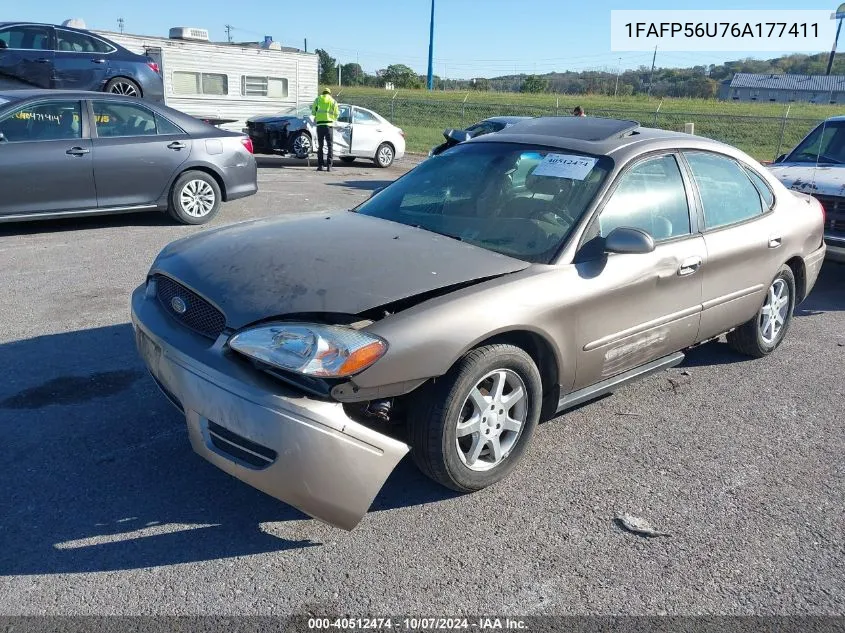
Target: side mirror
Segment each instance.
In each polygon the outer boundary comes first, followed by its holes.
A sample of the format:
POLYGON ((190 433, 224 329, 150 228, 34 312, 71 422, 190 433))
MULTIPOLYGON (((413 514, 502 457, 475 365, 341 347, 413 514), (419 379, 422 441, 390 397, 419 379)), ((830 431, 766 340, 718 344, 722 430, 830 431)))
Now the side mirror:
POLYGON ((786 154, 781 154, 772 162, 777 163, 779 163, 783 161, 786 157, 786 154))
POLYGON ((378 193, 385 189, 384 185, 383 187, 379 187, 373 190, 372 191, 369 197, 371 198, 375 196, 378 193))
POLYGON ((639 229, 626 227, 619 227, 615 229, 606 237, 604 250, 609 253, 630 254, 643 254, 652 252, 655 248, 654 238, 646 232, 639 229))
POLYGON ((7 49, 8 47, 7 43, 5 41, 1 40, 0 41, 0 50, 7 49))
POLYGON ((0 144, 2 144, 8 142, 5 136, 1 131, 0 133, 0 144))

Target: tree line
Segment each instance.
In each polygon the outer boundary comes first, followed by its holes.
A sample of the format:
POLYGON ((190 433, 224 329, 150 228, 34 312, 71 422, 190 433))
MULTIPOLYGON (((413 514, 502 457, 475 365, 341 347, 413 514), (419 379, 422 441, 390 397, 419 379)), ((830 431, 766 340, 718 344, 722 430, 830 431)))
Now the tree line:
MULTIPOLYGON (((610 71, 553 72, 545 74, 516 74, 489 78, 445 79, 435 75, 433 79, 434 88, 439 90, 486 91, 571 94, 597 94, 626 96, 650 93, 654 96, 712 98, 717 96, 720 83, 733 77, 734 73, 811 74, 825 74, 828 54, 807 55, 793 54, 767 60, 761 60, 748 58, 719 64, 701 65, 684 68, 655 68, 652 76, 651 67, 642 65, 635 69, 617 73, 610 71)), ((321 84, 337 85, 339 69, 341 86, 356 86, 383 87, 389 83, 398 89, 423 88, 426 84, 426 76, 420 75, 405 64, 391 64, 373 74, 365 72, 358 63, 343 64, 338 68, 337 60, 324 50, 316 49, 319 59, 319 76, 321 84)), ((845 74, 845 53, 835 56, 830 74, 845 74)))

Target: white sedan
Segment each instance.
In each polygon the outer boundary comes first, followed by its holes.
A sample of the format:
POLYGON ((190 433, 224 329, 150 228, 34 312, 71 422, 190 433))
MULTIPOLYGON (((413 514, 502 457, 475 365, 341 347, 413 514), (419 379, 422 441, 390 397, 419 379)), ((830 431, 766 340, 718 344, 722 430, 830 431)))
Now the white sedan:
MULTIPOLYGON (((392 124, 380 115, 368 109, 347 104, 339 104, 340 113, 333 135, 333 158, 350 163, 359 158, 373 160, 378 167, 389 167, 395 160, 403 157, 405 152, 405 137, 402 129, 392 124)), ((254 117, 248 120, 244 130, 252 140, 256 154, 292 155, 298 158, 306 158, 317 150, 316 124, 308 106, 299 106, 275 115, 254 117)))

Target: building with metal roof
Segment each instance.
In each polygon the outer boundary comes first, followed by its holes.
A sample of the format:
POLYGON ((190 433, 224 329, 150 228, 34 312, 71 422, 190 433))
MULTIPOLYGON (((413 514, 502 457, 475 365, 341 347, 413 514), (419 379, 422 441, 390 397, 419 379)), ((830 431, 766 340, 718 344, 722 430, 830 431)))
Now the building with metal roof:
POLYGON ((732 79, 721 84, 719 94, 719 99, 748 102, 758 101, 765 102, 804 102, 824 104, 845 104, 845 75, 816 75, 736 73, 732 79))

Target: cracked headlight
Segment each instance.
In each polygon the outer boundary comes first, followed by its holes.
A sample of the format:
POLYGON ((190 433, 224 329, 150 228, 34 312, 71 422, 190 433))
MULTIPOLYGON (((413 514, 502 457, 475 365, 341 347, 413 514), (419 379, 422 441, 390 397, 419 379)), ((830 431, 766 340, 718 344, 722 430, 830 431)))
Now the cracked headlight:
POLYGON ((385 354, 388 348, 387 342, 374 335, 347 327, 330 325, 299 323, 275 323, 247 329, 232 336, 228 343, 231 348, 244 355, 279 369, 316 377, 345 377, 357 373, 370 366, 385 354))

